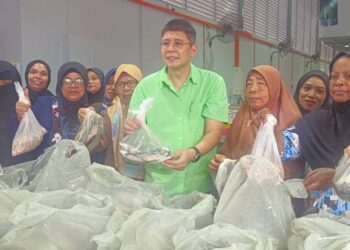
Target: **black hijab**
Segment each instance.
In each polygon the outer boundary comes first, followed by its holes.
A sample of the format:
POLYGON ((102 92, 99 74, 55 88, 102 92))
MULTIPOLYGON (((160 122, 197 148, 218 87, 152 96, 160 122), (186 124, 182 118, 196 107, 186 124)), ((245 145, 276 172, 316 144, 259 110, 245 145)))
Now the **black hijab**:
POLYGON ((88 104, 91 105, 95 103, 103 103, 104 91, 105 91, 104 84, 104 74, 100 69, 96 68, 88 68, 87 70, 88 72, 91 71, 95 73, 99 79, 100 81, 101 87, 99 91, 93 94, 89 93, 87 93, 88 99, 88 104))
POLYGON ((327 75, 327 74, 322 71, 318 70, 313 70, 309 72, 308 72, 301 77, 298 82, 294 95, 294 99, 297 104, 299 109, 302 114, 303 115, 304 115, 310 111, 305 110, 305 109, 300 105, 299 96, 300 91, 307 79, 314 76, 321 78, 324 83, 325 83, 326 91, 326 97, 324 103, 320 106, 323 107, 324 107, 329 104, 329 79, 327 75))
POLYGON ((10 127, 12 118, 16 115, 15 106, 18 99, 18 95, 15 89, 14 81, 20 81, 20 77, 19 73, 15 67, 11 64, 9 62, 0 60, 0 80, 11 80, 11 83, 0 87, 0 163, 5 166, 6 164, 7 166, 12 154, 11 152, 12 140, 10 133, 10 127))
POLYGON ((61 66, 58 72, 58 75, 56 89, 56 93, 58 101, 59 110, 61 127, 62 133, 64 139, 73 139, 79 130, 80 124, 78 118, 78 110, 83 107, 87 107, 87 88, 88 80, 87 71, 85 67, 81 64, 77 62, 67 62, 61 66), (84 81, 84 88, 85 92, 81 99, 75 102, 71 102, 65 99, 61 91, 62 87, 62 81, 67 74, 72 73, 70 72, 75 72, 81 75, 84 81))
MULTIPOLYGON (((329 106, 309 113, 300 119, 296 124, 296 130, 299 136, 300 143, 303 157, 308 162, 312 169, 323 167, 335 167, 344 153, 344 148, 350 144, 350 99, 349 101, 340 103, 334 102, 329 106)), ((330 73, 332 72, 333 66, 336 61, 347 54, 343 52, 341 52, 333 59, 330 65, 330 73)))
POLYGON ((51 79, 51 71, 50 67, 45 61, 41 60, 32 60, 27 66, 25 72, 25 76, 26 86, 28 89, 29 93, 29 97, 32 104, 33 105, 39 96, 53 96, 53 94, 47 89, 50 83, 51 79), (39 92, 35 91, 30 87, 28 79, 28 75, 33 65, 37 63, 39 63, 45 66, 47 70, 48 74, 48 82, 47 87, 40 91, 39 92))

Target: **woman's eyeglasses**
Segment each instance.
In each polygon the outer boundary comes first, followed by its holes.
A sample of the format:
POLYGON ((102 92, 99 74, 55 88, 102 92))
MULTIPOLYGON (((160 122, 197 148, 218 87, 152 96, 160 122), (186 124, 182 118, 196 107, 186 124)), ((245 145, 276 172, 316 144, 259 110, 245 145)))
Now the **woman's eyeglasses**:
POLYGON ((123 82, 121 81, 117 81, 114 86, 115 86, 116 89, 122 89, 126 87, 127 85, 130 88, 134 88, 137 84, 138 82, 135 80, 130 80, 128 81, 123 82))
POLYGON ((83 85, 84 84, 84 80, 82 78, 78 78, 74 80, 70 78, 64 78, 62 82, 67 86, 72 86, 73 82, 74 83, 79 86, 83 85))

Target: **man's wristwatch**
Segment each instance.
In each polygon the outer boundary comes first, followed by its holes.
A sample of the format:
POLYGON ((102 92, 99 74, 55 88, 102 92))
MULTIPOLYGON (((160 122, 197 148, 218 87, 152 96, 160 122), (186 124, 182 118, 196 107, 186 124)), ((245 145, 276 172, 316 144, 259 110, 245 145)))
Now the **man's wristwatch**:
POLYGON ((201 153, 197 147, 190 147, 191 150, 192 148, 195 152, 195 155, 193 160, 191 161, 194 163, 198 161, 201 157, 201 153))

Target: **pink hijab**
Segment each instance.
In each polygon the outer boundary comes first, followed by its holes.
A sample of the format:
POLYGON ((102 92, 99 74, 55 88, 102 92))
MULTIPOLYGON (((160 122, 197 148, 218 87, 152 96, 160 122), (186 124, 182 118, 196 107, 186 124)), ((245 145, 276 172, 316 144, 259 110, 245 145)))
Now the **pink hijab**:
MULTIPOLYGON (((300 112, 291 94, 287 88, 278 70, 272 66, 262 65, 251 69, 248 73, 248 77, 252 71, 259 73, 266 81, 269 91, 269 101, 266 107, 276 118, 279 121, 275 127, 275 133, 280 150, 283 146, 283 141, 281 133, 284 130, 288 128, 301 118, 300 112)), ((256 134, 259 128, 256 126, 247 127, 248 122, 253 118, 256 112, 251 109, 246 99, 243 103, 241 108, 234 119, 232 125, 224 142, 221 152, 223 154, 227 157, 233 159, 237 159, 244 155, 251 153, 256 134)))

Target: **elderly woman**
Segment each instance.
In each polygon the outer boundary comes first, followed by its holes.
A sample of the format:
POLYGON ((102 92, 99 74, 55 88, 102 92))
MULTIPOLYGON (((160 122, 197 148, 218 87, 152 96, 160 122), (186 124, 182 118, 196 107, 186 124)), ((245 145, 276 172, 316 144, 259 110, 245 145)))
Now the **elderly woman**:
POLYGON ((9 62, 0 60, 0 163, 3 167, 11 165, 16 163, 14 158, 12 156, 11 149, 14 133, 11 133, 11 129, 12 121, 15 117, 15 106, 18 99, 18 96, 15 89, 14 81, 20 81, 18 72, 16 68, 11 64, 9 62))
POLYGON ((29 63, 26 68, 25 73, 26 88, 28 89, 30 101, 31 101, 32 105, 39 99, 43 97, 49 96, 53 96, 53 95, 48 89, 51 79, 51 71, 50 67, 45 61, 41 60, 37 59, 39 60, 34 60, 29 63))
POLYGON ((104 75, 102 71, 100 69, 96 68, 89 68, 87 69, 88 75, 88 83, 87 90, 88 104, 90 105, 97 104, 102 105, 104 96, 104 84, 103 86, 104 80, 104 75))
POLYGON ((317 70, 312 70, 301 77, 297 85, 296 92, 295 90, 294 97, 295 101, 297 104, 302 115, 304 115, 309 112, 316 109, 324 107, 329 103, 329 91, 328 82, 329 80, 327 74, 321 71, 317 70))
POLYGON ((128 112, 129 105, 132 94, 137 84, 142 78, 142 73, 140 69, 135 65, 131 64, 121 64, 117 69, 114 78, 114 85, 118 96, 114 98, 110 107, 108 107, 108 113, 112 123, 113 147, 114 151, 115 161, 115 165, 118 171, 122 174, 131 178, 138 180, 143 180, 144 176, 141 168, 124 163, 120 156, 119 149, 119 143, 124 136, 124 131, 123 127, 124 121, 128 112))
POLYGON ((255 122, 250 122, 262 114, 270 113, 274 115, 278 122, 275 128, 275 134, 280 151, 283 150, 282 159, 284 162, 285 178, 299 177, 301 174, 301 164, 297 164, 293 162, 295 156, 289 151, 289 145, 294 143, 294 134, 289 132, 282 132, 291 127, 301 116, 298 108, 284 82, 278 70, 273 67, 266 65, 261 65, 250 70, 247 75, 245 93, 245 100, 241 108, 233 120, 232 125, 225 139, 223 146, 217 155, 212 159, 210 166, 211 171, 216 172, 221 162, 226 158, 237 159, 243 156, 251 153, 254 141, 260 125, 255 122))
MULTIPOLYGON (((87 90, 88 80, 87 71, 85 67, 79 63, 75 62, 67 62, 61 66, 58 72, 58 76, 56 88, 56 93, 57 97, 52 97, 47 101, 46 105, 38 102, 33 105, 32 109, 40 124, 47 130, 47 134, 38 148, 38 153, 42 153, 45 148, 62 139, 70 139, 74 140, 81 127, 81 124, 85 117, 88 105, 87 100, 87 90)), ((104 120, 104 133, 98 145, 90 151, 91 161, 101 163, 108 165, 112 165, 114 161, 113 157, 111 141, 111 134, 110 121, 106 113, 102 113, 104 120)), ((18 102, 16 108, 17 116, 21 119, 30 106, 23 103, 18 102)))
POLYGON ((335 171, 335 167, 344 153, 345 147, 349 152, 350 142, 350 55, 341 51, 332 61, 330 65, 330 95, 334 102, 328 107, 314 111, 304 116, 296 125, 296 131, 299 136, 302 156, 310 166, 311 170, 305 178, 304 183, 308 191, 315 191, 314 195, 318 202, 316 206, 319 209, 325 206, 328 211, 336 214, 340 214, 350 209, 350 204, 341 200, 334 194, 334 190, 330 188, 335 171))

